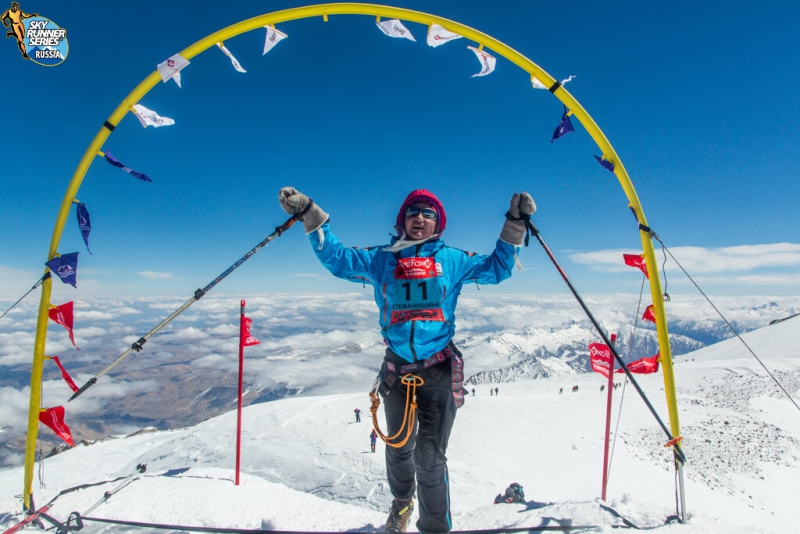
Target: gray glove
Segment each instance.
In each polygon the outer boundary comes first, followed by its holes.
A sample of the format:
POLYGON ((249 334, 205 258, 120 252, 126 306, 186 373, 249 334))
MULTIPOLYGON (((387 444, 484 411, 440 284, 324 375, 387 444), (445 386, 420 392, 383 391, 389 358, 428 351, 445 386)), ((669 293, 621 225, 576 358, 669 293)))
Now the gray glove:
POLYGON ((279 201, 283 210, 290 215, 301 214, 298 219, 302 221, 307 235, 320 228, 329 218, 328 214, 324 212, 321 208, 308 197, 292 187, 285 187, 280 189, 279 194, 279 201))
POLYGON ((529 193, 524 192, 522 193, 515 193, 512 197, 510 203, 510 208, 506 215, 506 220, 500 235, 500 239, 505 242, 515 246, 522 246, 526 230, 524 219, 531 216, 536 210, 535 202, 529 193))

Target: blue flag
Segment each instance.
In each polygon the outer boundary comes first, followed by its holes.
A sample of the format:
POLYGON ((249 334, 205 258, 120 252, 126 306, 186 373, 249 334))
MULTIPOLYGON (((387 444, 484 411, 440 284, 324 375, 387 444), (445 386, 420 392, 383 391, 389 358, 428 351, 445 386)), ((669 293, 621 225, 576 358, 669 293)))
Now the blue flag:
POLYGON ((564 106, 564 112, 561 121, 559 125, 555 130, 551 139, 551 143, 555 140, 569 133, 574 132, 574 129, 571 123, 566 106, 564 106))
POLYGON ((141 180, 149 182, 153 181, 143 173, 137 172, 126 166, 112 155, 109 151, 105 151, 105 159, 112 165, 116 167, 122 168, 124 171, 141 180))
POLYGON ((76 211, 79 227, 84 240, 88 251, 92 254, 89 248, 88 241, 91 228, 90 216, 86 207, 84 203, 77 202, 77 209, 76 211))
POLYGON ((601 157, 594 155, 595 158, 601 166, 602 166, 609 171, 614 172, 615 165, 611 161, 603 159, 601 157))
POLYGON ((78 256, 78 252, 60 255, 45 263, 45 265, 49 267, 51 271, 58 275, 62 282, 70 284, 77 288, 76 280, 78 256))

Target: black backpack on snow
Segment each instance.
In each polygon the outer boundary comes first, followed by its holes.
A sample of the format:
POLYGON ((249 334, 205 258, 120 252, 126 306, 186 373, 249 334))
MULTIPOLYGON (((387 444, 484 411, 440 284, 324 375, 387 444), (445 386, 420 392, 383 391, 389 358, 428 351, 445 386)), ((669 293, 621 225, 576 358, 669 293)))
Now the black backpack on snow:
POLYGON ((515 482, 514 482, 505 490, 504 494, 498 494, 495 499, 494 504, 502 503, 511 503, 516 502, 525 503, 525 498, 523 488, 522 486, 515 482))

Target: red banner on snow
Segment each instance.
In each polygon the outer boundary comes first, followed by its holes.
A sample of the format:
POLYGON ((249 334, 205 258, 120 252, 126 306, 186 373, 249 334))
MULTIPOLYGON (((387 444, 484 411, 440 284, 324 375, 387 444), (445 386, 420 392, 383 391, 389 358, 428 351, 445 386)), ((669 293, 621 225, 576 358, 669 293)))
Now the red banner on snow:
POLYGON ((79 389, 70 376, 59 360, 58 356, 52 356, 51 358, 56 364, 61 371, 62 377, 67 384, 73 392, 77 392, 79 389))
POLYGON ((613 368, 613 356, 611 350, 607 345, 600 343, 593 343, 588 346, 590 353, 590 362, 592 370, 608 378, 610 370, 613 368))
POLYGON ((650 304, 646 309, 642 317, 642 319, 644 319, 654 323, 656 322, 656 318, 654 310, 654 305, 650 304))
POLYGON ((260 341, 253 337, 250 332, 250 328, 252 323, 252 319, 242 316, 242 325, 241 332, 240 345, 244 347, 260 344, 260 341))
POLYGON ((73 302, 71 301, 64 304, 50 308, 48 313, 50 319, 66 328, 68 332, 70 340, 75 348, 79 350, 75 344, 73 330, 73 323, 74 319, 73 310, 73 302))
MULTIPOLYGON (((627 364, 626 367, 631 373, 642 374, 650 374, 658 371, 660 358, 660 354, 656 354, 655 356, 642 358, 642 359, 627 364)), ((625 371, 619 368, 615 373, 622 373, 625 371)))
POLYGON ((71 446, 74 446, 70 430, 64 422, 65 409, 61 406, 48 409, 39 413, 39 420, 44 424, 50 428, 60 437, 71 446))
POLYGON ((637 255, 623 254, 623 258, 626 265, 633 267, 639 268, 643 272, 645 276, 649 279, 646 265, 644 255, 637 255))

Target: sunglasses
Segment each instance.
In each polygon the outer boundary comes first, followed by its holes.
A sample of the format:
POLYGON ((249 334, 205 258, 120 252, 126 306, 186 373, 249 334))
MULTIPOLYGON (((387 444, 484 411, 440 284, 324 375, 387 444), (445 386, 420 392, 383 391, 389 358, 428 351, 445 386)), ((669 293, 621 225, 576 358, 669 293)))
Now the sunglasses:
POLYGON ((429 220, 434 220, 438 219, 436 211, 430 208, 422 208, 411 206, 406 209, 405 214, 406 217, 415 217, 421 213, 423 218, 429 220))

